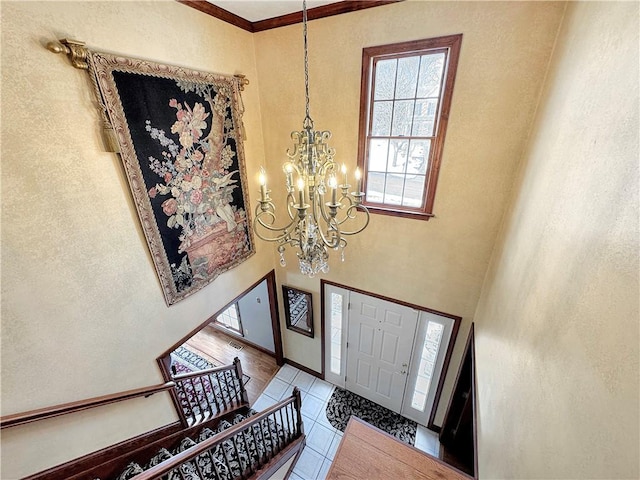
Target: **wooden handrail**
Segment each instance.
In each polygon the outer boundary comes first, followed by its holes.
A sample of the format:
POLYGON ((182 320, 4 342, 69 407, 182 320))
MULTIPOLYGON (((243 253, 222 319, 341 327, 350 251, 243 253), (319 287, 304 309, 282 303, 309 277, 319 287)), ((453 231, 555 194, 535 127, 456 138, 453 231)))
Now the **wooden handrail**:
POLYGON ((187 461, 205 452, 214 446, 223 442, 228 439, 260 422, 273 413, 292 403, 298 408, 299 406, 300 392, 295 386, 293 395, 275 404, 269 408, 230 427, 222 432, 215 435, 177 454, 157 465, 133 477, 136 480, 150 480, 158 478, 178 467, 187 461))
POLYGON ((179 380, 197 377, 206 375, 216 373, 227 371, 232 371, 236 368, 233 364, 231 365, 227 365, 200 370, 195 371, 181 374, 172 375, 172 380, 179 380))
POLYGON ((139 397, 147 397, 159 392, 170 389, 175 387, 175 382, 169 381, 163 384, 135 389, 113 394, 95 397, 89 399, 67 403, 0 417, 0 429, 2 429, 71 413, 139 397))

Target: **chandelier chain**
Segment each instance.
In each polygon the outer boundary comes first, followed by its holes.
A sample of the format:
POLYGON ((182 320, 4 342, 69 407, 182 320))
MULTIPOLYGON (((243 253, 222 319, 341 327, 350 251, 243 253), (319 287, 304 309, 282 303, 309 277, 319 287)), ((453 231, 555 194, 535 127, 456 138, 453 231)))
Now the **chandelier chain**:
POLYGON ((305 85, 305 107, 306 115, 303 124, 304 128, 313 128, 313 121, 310 116, 309 84, 308 54, 307 27, 307 15, 306 0, 303 0, 303 27, 304 49, 304 63, 305 85))
POLYGON ((276 207, 270 196, 265 171, 260 174, 260 200, 255 210, 254 233, 263 240, 277 243, 281 266, 286 267, 285 251, 288 246, 295 249, 301 274, 311 276, 329 271, 329 250, 340 250, 340 258, 344 262, 344 250, 347 245, 346 237, 361 233, 369 224, 369 211, 363 204, 365 194, 361 190, 360 172, 357 168, 355 191, 350 192, 351 185, 347 181, 346 166, 342 165, 342 184, 338 184, 338 169, 334 160, 335 150, 326 143, 331 136, 331 131, 315 131, 310 114, 308 40, 307 32, 308 24, 306 0, 303 1, 304 78, 305 82, 305 117, 302 131, 293 131, 290 136, 294 141, 294 148, 286 151, 288 159, 283 166, 286 179, 286 223, 282 226, 276 226, 276 207), (294 186, 294 175, 297 176, 297 190, 294 186))

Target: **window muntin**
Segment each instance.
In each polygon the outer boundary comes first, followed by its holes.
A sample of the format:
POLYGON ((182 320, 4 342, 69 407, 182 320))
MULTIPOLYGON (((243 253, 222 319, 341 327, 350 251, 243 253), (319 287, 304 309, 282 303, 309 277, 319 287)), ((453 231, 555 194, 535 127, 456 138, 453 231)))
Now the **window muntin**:
POLYGON ((461 35, 451 36, 364 49, 359 152, 359 165, 364 172, 365 205, 373 212, 398 214, 428 219, 432 214, 436 183, 461 40, 461 35))
POLYGON ((243 336, 243 331, 238 307, 236 302, 226 309, 215 318, 215 323, 224 327, 232 331, 233 332, 243 336))

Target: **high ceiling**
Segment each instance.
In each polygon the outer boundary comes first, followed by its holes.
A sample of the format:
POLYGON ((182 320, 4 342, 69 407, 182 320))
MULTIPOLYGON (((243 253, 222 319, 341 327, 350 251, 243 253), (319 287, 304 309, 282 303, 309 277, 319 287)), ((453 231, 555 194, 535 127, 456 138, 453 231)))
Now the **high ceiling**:
MULTIPOLYGON (((229 1, 207 0, 209 3, 228 11, 251 22, 255 22, 282 16, 287 14, 302 11, 302 0, 233 0, 229 1)), ((307 0, 307 9, 308 9, 339 2, 339 0, 307 0)))

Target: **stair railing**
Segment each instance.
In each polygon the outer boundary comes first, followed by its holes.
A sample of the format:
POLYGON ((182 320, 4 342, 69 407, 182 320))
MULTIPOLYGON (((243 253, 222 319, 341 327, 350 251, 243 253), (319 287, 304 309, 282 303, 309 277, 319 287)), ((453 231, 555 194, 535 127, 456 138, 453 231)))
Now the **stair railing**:
POLYGON ((294 387, 292 395, 269 408, 248 418, 157 465, 131 478, 131 480, 147 480, 158 479, 174 470, 179 479, 185 477, 184 465, 190 463, 201 478, 223 478, 246 479, 250 477, 258 479, 267 477, 273 473, 278 466, 304 446, 304 431, 301 410, 301 397, 299 388, 294 387), (247 452, 246 457, 239 454, 243 450, 247 452), (231 473, 230 478, 223 470, 231 473), (204 472, 204 461, 207 466, 204 472))
POLYGON ((175 384, 175 393, 179 411, 184 424, 190 426, 222 414, 234 408, 249 404, 248 397, 243 380, 243 374, 240 360, 236 357, 232 365, 221 366, 183 374, 172 375, 172 380, 175 384))
POLYGON ((174 381, 169 381, 163 384, 139 388, 118 393, 94 397, 84 400, 72 402, 4 416, 0 418, 0 428, 3 429, 54 417, 73 413, 122 401, 140 397, 149 397, 155 393, 162 392, 167 390, 171 391, 175 386, 174 381))

